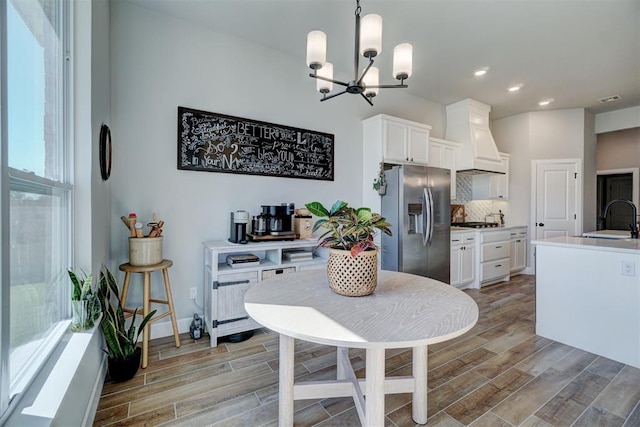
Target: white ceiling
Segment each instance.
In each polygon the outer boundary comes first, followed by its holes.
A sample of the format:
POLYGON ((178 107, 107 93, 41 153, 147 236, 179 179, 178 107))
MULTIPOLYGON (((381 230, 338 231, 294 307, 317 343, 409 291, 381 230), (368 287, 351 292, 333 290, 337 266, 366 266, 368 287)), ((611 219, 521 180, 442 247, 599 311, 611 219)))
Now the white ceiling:
MULTIPOLYGON (((445 105, 467 98, 473 98, 492 106, 491 119, 542 109, 537 104, 541 99, 554 98, 555 102, 546 109, 582 108, 598 113, 640 105, 640 0, 361 0, 362 14, 377 13, 383 16, 383 53, 375 60, 380 69, 380 84, 397 84, 391 75, 391 59, 393 48, 397 43, 410 42, 414 47, 414 68, 407 89, 385 89, 390 90, 407 90, 417 96, 445 105), (473 70, 483 66, 491 67, 485 78, 473 78, 473 70), (622 100, 601 105, 597 99, 621 94, 622 100), (519 93, 507 93, 507 87, 516 83, 525 84, 519 93)), ((291 72, 305 72, 306 34, 313 29, 322 29, 328 36, 327 59, 334 64, 336 78, 350 80, 353 73, 354 17, 355 1, 341 0, 127 0, 141 6, 199 23, 218 32, 230 34, 299 57, 302 68, 291 72)), ((383 103, 385 88, 373 102, 383 103)))

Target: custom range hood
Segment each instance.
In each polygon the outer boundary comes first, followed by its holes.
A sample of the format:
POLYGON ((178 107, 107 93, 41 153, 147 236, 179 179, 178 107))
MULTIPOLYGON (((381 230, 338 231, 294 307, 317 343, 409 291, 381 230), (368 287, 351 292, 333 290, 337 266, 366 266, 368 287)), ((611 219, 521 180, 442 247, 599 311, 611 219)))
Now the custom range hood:
POLYGON ((447 123, 445 139, 463 144, 457 161, 457 172, 464 174, 484 174, 489 173, 504 174, 506 171, 489 127, 489 118, 490 106, 472 99, 471 98, 446 106, 447 123))

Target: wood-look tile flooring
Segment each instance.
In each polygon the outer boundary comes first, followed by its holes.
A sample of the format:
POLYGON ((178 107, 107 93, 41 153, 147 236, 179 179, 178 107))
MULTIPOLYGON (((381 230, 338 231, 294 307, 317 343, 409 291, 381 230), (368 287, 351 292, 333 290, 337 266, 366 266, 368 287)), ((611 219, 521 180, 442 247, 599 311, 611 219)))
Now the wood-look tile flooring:
MULTIPOLYGON (((640 370, 535 335, 535 289, 533 275, 512 277, 511 282, 467 291, 480 306, 480 317, 476 326, 463 336, 429 347, 429 426, 455 426, 640 426, 640 370)), ((207 338, 194 343, 187 335, 181 336, 183 346, 176 350, 170 337, 151 341, 149 366, 128 382, 117 384, 106 381, 93 425, 265 426, 276 426, 278 410, 278 336, 273 332, 258 330, 252 339, 236 344, 220 342, 217 348, 209 348, 207 338)), ((352 400, 348 398, 296 401, 295 424, 302 426, 358 426, 359 422, 352 400)), ((296 341, 296 375, 298 379, 314 380, 335 378, 335 348, 300 341, 296 341)), ((412 426, 410 393, 386 396, 386 426, 412 426)), ((411 369, 411 350, 387 351, 387 374, 408 375, 411 369)), ((350 357, 359 377, 364 375, 364 351, 351 350, 350 357)))

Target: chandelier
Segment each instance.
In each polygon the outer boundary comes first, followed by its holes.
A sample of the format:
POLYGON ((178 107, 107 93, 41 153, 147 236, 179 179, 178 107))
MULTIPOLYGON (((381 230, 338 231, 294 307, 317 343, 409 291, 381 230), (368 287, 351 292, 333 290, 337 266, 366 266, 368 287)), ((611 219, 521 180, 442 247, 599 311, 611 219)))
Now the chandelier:
POLYGON ((394 48, 393 65, 393 76, 401 83, 394 85, 379 85, 379 69, 373 65, 375 57, 382 52, 382 16, 375 14, 371 14, 360 17, 361 10, 360 1, 356 0, 355 19, 354 79, 348 82, 344 82, 333 79, 333 64, 326 61, 326 34, 318 30, 309 31, 307 38, 307 65, 314 71, 308 75, 316 80, 316 89, 323 94, 321 102, 346 93, 361 95, 369 104, 373 106, 372 98, 377 95, 379 89, 392 88, 408 88, 404 80, 410 78, 412 71, 413 46, 408 43, 401 43, 394 48), (368 59, 368 63, 360 75, 359 67, 360 54, 368 59), (343 91, 329 94, 333 89, 334 84, 345 87, 343 91))

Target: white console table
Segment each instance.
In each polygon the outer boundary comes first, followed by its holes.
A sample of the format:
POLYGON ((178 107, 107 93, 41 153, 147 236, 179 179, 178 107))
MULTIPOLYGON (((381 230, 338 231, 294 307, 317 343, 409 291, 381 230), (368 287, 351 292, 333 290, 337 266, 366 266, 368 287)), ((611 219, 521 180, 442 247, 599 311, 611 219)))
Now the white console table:
POLYGON ((314 252, 312 259, 291 261, 285 259, 283 254, 288 250, 303 250, 311 253, 317 244, 317 239, 296 239, 298 240, 239 244, 234 244, 227 241, 203 241, 204 249, 205 324, 210 336, 211 347, 217 347, 217 338, 263 327, 248 316, 244 308, 244 296, 248 289, 255 284, 270 277, 291 272, 326 268, 326 256, 314 252), (250 253, 260 257, 260 264, 246 267, 232 267, 226 264, 226 255, 250 253))

